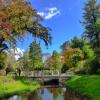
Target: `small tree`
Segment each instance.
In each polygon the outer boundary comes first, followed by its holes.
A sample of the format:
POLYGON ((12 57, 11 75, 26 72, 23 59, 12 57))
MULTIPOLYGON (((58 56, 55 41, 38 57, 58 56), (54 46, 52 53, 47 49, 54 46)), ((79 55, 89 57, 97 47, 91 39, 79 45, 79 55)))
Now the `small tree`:
POLYGON ((24 70, 30 70, 31 68, 31 66, 29 56, 29 52, 27 51, 25 52, 24 52, 22 57, 19 58, 17 62, 18 62, 19 66, 19 68, 22 68, 24 70))
POLYGON ((30 44, 29 53, 29 58, 32 65, 32 68, 35 69, 40 69, 42 65, 42 51, 40 45, 38 44, 34 41, 30 44))
POLYGON ((53 51, 52 58, 52 67, 54 70, 61 71, 62 65, 61 55, 56 51, 53 51))
POLYGON ((5 52, 1 52, 0 55, 0 69, 2 69, 6 67, 7 61, 7 54, 5 52))

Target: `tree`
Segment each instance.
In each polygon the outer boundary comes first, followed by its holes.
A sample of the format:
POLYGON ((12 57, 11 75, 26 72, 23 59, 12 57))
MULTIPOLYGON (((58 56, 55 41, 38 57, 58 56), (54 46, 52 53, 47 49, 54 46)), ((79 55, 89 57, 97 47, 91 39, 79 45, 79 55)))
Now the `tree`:
POLYGON ((63 51, 64 50, 71 47, 71 41, 67 41, 63 43, 60 47, 63 51))
MULTIPOLYGON (((10 45, 16 45, 16 40, 23 40, 26 34, 26 33, 30 33, 34 36, 32 37, 38 38, 44 41, 47 46, 51 41, 51 37, 50 33, 49 28, 43 26, 39 23, 43 20, 41 18, 37 13, 37 11, 33 8, 31 6, 30 2, 29 2, 26 0, 2 0, 0 3, 1 4, 0 9, 0 42, 3 38, 2 44, 4 42, 6 43, 7 41, 6 47, 10 46, 8 45, 10 42, 10 45)), ((2 47, 2 45, 0 45, 0 50, 2 47)), ((3 47, 2 51, 4 49, 3 47)))
POLYGON ((83 38, 79 38, 75 36, 76 37, 74 37, 69 41, 64 42, 61 46, 62 51, 63 50, 71 48, 80 48, 82 51, 82 49, 84 46, 85 45, 89 45, 90 44, 88 39, 83 38))
POLYGON ((82 51, 83 46, 87 44, 88 44, 87 40, 82 39, 77 37, 74 37, 71 41, 72 45, 70 46, 73 48, 80 48, 82 51))
POLYGON ((52 58, 52 67, 55 71, 56 70, 60 71, 62 67, 62 63, 61 56, 57 51, 53 51, 52 58))
POLYGON ((90 64, 91 68, 90 72, 93 74, 100 74, 100 56, 96 56, 91 62, 90 64))
POLYGON ((5 52, 1 52, 3 53, 0 53, 0 69, 2 69, 6 67, 7 59, 7 54, 5 52))
POLYGON ((31 70, 32 68, 31 67, 31 63, 29 57, 29 51, 25 51, 27 52, 24 52, 23 56, 18 59, 19 67, 17 68, 21 68, 23 70, 31 70))
POLYGON ((18 66, 17 65, 17 60, 15 56, 15 53, 13 49, 9 49, 7 52, 7 65, 6 63, 7 66, 5 67, 9 67, 11 70, 15 70, 18 66))
POLYGON ((83 20, 84 18, 83 22, 82 22, 85 28, 84 36, 88 38, 89 38, 90 41, 92 46, 95 47, 100 47, 100 24, 98 24, 100 17, 100 4, 97 3, 97 0, 88 0, 86 4, 85 3, 84 12, 83 20))
POLYGON ((6 40, 4 38, 0 37, 0 52, 1 54, 4 50, 8 49, 8 47, 4 40, 6 40))
POLYGON ((32 68, 37 69, 41 68, 42 64, 42 51, 40 45, 38 44, 34 41, 30 44, 29 53, 29 58, 32 65, 32 68))
POLYGON ((85 61, 87 59, 92 59, 94 56, 94 52, 92 48, 91 49, 90 45, 84 45, 82 49, 82 50, 84 57, 85 61))
POLYGON ((82 71, 86 73, 87 74, 95 74, 99 72, 100 73, 99 71, 100 67, 99 68, 100 63, 99 58, 98 59, 95 55, 94 57, 87 59, 86 58, 83 62, 83 64, 80 64, 83 66, 81 70, 82 71))
POLYGON ((51 69, 52 71, 52 57, 51 56, 47 58, 44 63, 45 69, 51 69))
POLYGON ((64 50, 62 53, 62 54, 64 62, 64 64, 66 64, 68 68, 76 68, 77 67, 77 63, 83 59, 82 51, 78 48, 71 48, 64 50))
POLYGON ((47 27, 45 27, 39 23, 43 20, 42 19, 37 13, 36 9, 32 8, 31 3, 26 0, 0 0, 0 53, 1 53, 6 49, 7 49, 11 46, 16 46, 18 40, 21 41, 19 40, 24 40, 25 35, 28 33, 29 33, 34 37, 44 41, 46 46, 51 43, 51 38, 52 38, 50 34, 50 29, 47 27))

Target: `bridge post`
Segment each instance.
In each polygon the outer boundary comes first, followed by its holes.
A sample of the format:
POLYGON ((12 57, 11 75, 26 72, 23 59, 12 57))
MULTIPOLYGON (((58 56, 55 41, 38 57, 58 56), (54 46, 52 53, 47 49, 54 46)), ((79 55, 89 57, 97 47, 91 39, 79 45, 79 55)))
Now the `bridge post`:
POLYGON ((32 71, 32 76, 34 76, 34 71, 32 71))
POLYGON ((53 77, 53 70, 51 70, 52 74, 53 77))

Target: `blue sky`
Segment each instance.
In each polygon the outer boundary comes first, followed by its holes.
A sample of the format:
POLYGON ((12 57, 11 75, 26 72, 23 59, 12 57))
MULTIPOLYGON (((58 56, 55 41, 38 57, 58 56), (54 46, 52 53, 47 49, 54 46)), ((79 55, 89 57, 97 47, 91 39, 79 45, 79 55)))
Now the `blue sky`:
MULTIPOLYGON (((32 6, 32 7, 36 8, 38 12, 44 19, 45 20, 41 23, 45 26, 47 26, 51 28, 52 29, 51 33, 53 38, 52 44, 47 50, 46 48, 44 44, 45 43, 41 43, 41 45, 43 52, 48 52, 52 53, 53 50, 56 50, 60 52, 60 45, 64 42, 71 39, 75 36, 81 36, 82 32, 83 34, 84 29, 80 22, 82 19, 83 9, 85 1, 86 0, 28 0, 31 2, 32 6)), ((22 49, 25 49, 26 50, 31 42, 32 42, 32 38, 28 36, 23 43, 18 43, 18 47, 22 49)))

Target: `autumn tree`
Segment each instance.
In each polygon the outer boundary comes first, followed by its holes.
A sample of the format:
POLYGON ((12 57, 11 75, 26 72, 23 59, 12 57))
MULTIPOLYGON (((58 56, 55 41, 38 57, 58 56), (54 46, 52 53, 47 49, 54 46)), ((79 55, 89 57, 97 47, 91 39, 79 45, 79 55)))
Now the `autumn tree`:
POLYGON ((43 20, 41 18, 37 13, 37 11, 33 8, 32 7, 30 3, 26 0, 2 0, 0 3, 1 7, 0 5, 0 41, 1 45, 0 46, 0 51, 2 48, 2 50, 8 47, 9 46, 8 44, 12 45, 16 45, 16 40, 23 40, 26 34, 27 33, 33 34, 32 35, 33 37, 38 38, 44 41, 47 46, 51 41, 51 36, 49 32, 49 28, 43 26, 39 23, 43 20))
POLYGON ((78 62, 82 60, 83 58, 82 51, 78 48, 71 48, 64 50, 62 53, 62 54, 64 62, 67 66, 69 68, 76 68, 78 62))
POLYGON ((52 70, 52 57, 51 56, 47 58, 44 63, 45 68, 43 69, 48 69, 52 70))

